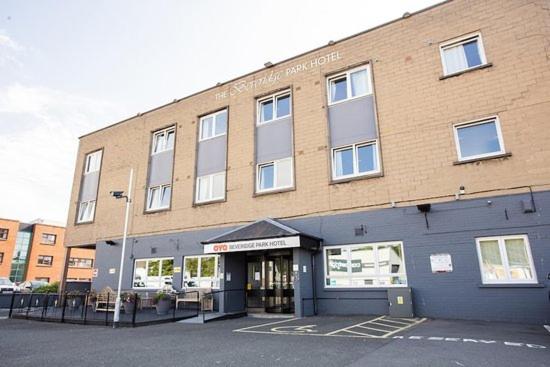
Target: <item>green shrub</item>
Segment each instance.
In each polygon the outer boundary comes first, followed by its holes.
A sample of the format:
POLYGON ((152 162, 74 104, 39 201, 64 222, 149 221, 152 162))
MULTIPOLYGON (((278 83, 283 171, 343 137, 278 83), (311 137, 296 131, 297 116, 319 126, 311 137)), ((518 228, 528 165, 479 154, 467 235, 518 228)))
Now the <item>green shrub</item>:
POLYGON ((52 282, 51 284, 44 285, 33 290, 33 293, 57 293, 59 290, 59 283, 57 280, 56 282, 52 282))

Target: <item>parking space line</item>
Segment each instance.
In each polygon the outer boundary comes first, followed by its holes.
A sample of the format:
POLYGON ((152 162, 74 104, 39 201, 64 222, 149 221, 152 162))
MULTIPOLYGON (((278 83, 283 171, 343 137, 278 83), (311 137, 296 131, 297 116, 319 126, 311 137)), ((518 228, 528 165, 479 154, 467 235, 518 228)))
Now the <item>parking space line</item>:
POLYGON ((252 326, 234 330, 232 330, 236 332, 243 331, 255 328, 260 328, 260 327, 272 325, 279 324, 296 320, 299 318, 291 318, 285 320, 273 322, 257 325, 252 326))
MULTIPOLYGON (((378 338, 378 336, 373 335, 364 333, 360 333, 355 331, 349 330, 342 330, 345 332, 354 334, 362 336, 365 336, 378 338)), ((328 336, 328 334, 325 334, 325 336, 328 336)))
POLYGON ((354 325, 350 326, 340 329, 330 332, 324 335, 331 335, 336 334, 339 332, 344 331, 351 328, 365 324, 371 321, 375 321, 383 318, 385 316, 381 316, 374 319, 364 322, 354 325))
POLYGON ((388 333, 383 336, 386 337, 387 337, 399 332, 403 331, 421 323, 425 321, 427 319, 425 318, 421 318, 423 319, 418 320, 411 324, 402 328, 388 333))
MULTIPOLYGON (((394 328, 400 328, 403 326, 390 325, 379 322, 382 321, 381 319, 380 321, 376 321, 370 322, 373 324, 380 325, 385 327, 394 328)), ((383 321, 385 321, 384 319, 383 321)))
POLYGON ((390 332, 387 330, 379 329, 371 327, 363 326, 364 325, 360 325, 356 327, 363 328, 373 330, 385 333, 390 332))
POLYGON ((383 318, 382 320, 386 322, 393 323, 401 325, 408 325, 411 323, 409 322, 399 321, 392 319, 383 318))

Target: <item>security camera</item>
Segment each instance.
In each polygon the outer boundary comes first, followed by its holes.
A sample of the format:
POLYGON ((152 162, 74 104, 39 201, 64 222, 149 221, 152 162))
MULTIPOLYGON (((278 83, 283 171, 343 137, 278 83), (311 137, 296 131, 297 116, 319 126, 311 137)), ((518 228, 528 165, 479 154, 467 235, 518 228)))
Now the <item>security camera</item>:
POLYGON ((117 198, 117 199, 122 197, 124 193, 124 191, 111 191, 110 193, 113 197, 117 198))

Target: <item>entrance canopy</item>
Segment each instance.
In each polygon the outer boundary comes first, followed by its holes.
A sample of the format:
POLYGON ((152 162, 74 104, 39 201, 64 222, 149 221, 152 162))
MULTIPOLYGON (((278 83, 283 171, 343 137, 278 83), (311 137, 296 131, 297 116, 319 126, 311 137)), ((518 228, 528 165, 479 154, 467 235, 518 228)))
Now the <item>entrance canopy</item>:
POLYGON ((266 218, 227 232, 203 242, 204 248, 204 253, 219 253, 249 251, 260 251, 299 247, 312 250, 319 249, 320 238, 306 234, 284 224, 276 220, 270 218, 266 218))

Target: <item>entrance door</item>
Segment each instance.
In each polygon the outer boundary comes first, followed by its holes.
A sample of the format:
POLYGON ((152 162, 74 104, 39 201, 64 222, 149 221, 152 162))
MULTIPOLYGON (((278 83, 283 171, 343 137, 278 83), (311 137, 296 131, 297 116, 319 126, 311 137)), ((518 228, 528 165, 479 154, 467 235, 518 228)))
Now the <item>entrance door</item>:
POLYGON ((260 311, 282 313, 294 313, 294 298, 292 264, 292 255, 289 251, 283 253, 267 253, 260 256, 251 256, 247 257, 247 305, 250 311, 260 311))

